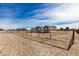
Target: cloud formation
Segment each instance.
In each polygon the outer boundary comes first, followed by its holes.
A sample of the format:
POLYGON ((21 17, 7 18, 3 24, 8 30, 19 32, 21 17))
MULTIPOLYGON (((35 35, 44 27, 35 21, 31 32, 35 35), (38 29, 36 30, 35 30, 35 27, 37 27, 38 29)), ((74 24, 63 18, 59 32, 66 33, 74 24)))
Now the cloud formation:
POLYGON ((62 27, 65 28, 67 26, 71 28, 79 28, 78 24, 79 26, 79 4, 70 4, 72 3, 68 4, 70 3, 62 4, 55 3, 53 4, 36 4, 28 3, 30 4, 25 3, 27 4, 0 4, 0 25, 1 23, 0 28, 6 28, 4 29, 11 28, 29 28, 37 26, 51 25, 52 26, 54 25, 58 27, 58 28, 62 27))

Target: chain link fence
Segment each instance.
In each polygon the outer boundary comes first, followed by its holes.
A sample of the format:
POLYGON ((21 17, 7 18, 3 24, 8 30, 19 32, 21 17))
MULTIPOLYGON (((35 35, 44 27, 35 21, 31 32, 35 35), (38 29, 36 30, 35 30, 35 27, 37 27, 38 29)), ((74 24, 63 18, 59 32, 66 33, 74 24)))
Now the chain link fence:
POLYGON ((29 31, 13 31, 13 33, 19 36, 29 39, 33 41, 35 41, 45 44, 59 48, 63 49, 68 50, 70 49, 74 42, 75 30, 64 31, 58 30, 60 31, 57 30, 55 31, 51 31, 48 33, 36 33, 29 31))

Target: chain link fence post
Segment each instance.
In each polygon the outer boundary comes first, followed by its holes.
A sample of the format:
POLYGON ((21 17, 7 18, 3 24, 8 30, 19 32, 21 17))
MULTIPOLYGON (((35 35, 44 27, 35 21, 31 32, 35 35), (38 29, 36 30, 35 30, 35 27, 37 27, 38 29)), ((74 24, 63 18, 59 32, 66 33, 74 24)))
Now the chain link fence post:
POLYGON ((51 38, 51 29, 49 33, 50 35, 50 40, 51 38))
POLYGON ((69 50, 74 43, 75 31, 73 28, 72 32, 73 30, 71 41, 70 42, 67 50, 69 50))
POLYGON ((31 30, 31 38, 32 36, 32 28, 31 30))
POLYGON ((39 31, 38 33, 38 41, 39 39, 39 31))

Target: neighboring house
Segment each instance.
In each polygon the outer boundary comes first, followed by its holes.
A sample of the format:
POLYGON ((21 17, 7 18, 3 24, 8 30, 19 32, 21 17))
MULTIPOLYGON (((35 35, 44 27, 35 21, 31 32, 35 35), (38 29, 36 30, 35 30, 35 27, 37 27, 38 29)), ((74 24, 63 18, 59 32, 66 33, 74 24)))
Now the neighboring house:
POLYGON ((56 30, 57 27, 55 26, 47 26, 41 27, 37 26, 37 27, 31 29, 32 32, 43 33, 48 33, 48 32, 56 30))
POLYGON ((15 31, 15 29, 9 29, 6 31, 15 31))
POLYGON ((37 26, 36 28, 36 32, 40 33, 41 31, 41 27, 37 26))
POLYGON ((44 33, 45 32, 44 27, 41 27, 41 33, 44 33))
POLYGON ((50 32, 51 30, 51 32, 56 30, 57 27, 55 26, 47 26, 48 28, 48 32, 50 32))
POLYGON ((48 33, 49 31, 49 26, 44 26, 44 33, 48 33))
POLYGON ((1 29, 0 27, 0 31, 3 31, 5 29, 1 29))
POLYGON ((20 28, 16 29, 16 31, 26 31, 26 29, 24 28, 20 28))
POLYGON ((36 32, 36 28, 34 26, 32 29, 31 27, 31 32, 36 32))
POLYGON ((38 26, 36 27, 31 28, 31 32, 41 32, 41 27, 38 26))
POLYGON ((49 26, 49 30, 56 30, 57 27, 55 26, 49 26))

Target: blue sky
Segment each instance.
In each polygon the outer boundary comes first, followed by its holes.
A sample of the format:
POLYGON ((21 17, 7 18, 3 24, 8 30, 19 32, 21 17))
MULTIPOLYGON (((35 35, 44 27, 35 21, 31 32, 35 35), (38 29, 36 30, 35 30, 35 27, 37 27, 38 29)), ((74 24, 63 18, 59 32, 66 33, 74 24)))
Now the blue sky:
POLYGON ((79 26, 79 4, 66 4, 52 3, 16 3, 18 4, 14 3, 1 3, 0 6, 0 28, 8 29, 9 28, 29 28, 37 26, 43 26, 48 25, 52 26, 54 25, 58 27, 58 28, 62 27, 64 28, 68 26, 68 27, 73 28, 79 28, 78 24, 79 26))

